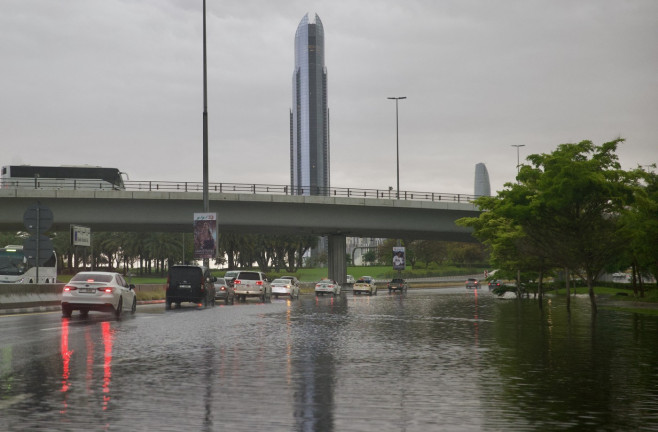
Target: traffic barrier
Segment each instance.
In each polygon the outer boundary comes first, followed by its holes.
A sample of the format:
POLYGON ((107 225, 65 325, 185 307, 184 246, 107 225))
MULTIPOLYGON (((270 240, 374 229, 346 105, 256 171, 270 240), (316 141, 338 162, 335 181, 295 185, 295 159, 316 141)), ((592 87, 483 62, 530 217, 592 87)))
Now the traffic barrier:
POLYGON ((54 284, 4 284, 0 285, 0 314, 9 309, 30 308, 45 306, 59 306, 61 299, 61 293, 65 284, 60 283, 54 284))
MULTIPOLYGON (((65 283, 57 283, 53 284, 0 284, 0 315, 25 312, 56 310, 60 307, 61 295, 65 283)), ((141 284, 135 286, 135 293, 163 290, 164 284, 141 284)))

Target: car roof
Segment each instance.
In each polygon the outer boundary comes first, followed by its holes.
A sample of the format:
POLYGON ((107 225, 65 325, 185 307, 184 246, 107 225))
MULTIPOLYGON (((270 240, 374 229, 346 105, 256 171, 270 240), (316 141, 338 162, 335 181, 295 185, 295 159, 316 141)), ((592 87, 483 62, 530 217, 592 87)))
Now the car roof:
POLYGON ((111 275, 115 275, 120 274, 117 272, 98 271, 82 271, 75 274, 98 274, 111 275))

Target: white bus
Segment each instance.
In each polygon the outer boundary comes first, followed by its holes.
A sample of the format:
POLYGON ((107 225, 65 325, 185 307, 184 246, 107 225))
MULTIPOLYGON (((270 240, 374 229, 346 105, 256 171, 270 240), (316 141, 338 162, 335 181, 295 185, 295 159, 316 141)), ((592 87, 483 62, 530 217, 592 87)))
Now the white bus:
POLYGON ((23 253, 23 246, 19 245, 9 245, 0 249, 0 283, 19 284, 42 283, 56 283, 57 275, 57 258, 54 252, 45 264, 38 267, 38 282, 37 279, 37 267, 29 265, 26 258, 23 253))
POLYGON ((123 178, 124 173, 115 168, 108 168, 88 165, 76 166, 43 166, 21 165, 10 165, 2 167, 0 174, 0 188, 62 189, 101 190, 126 190, 123 178))

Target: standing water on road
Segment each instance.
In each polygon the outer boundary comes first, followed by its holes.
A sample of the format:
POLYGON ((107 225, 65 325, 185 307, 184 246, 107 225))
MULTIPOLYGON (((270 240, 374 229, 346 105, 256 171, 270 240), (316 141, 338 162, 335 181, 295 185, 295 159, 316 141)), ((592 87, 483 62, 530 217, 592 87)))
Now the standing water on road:
POLYGON ((534 300, 498 300, 484 290, 451 289, 409 290, 407 294, 368 296, 301 296, 299 301, 279 300, 264 304, 255 302, 199 310, 191 307, 166 312, 163 305, 140 307, 136 315, 118 319, 100 314, 61 320, 57 313, 0 318, 0 430, 247 431, 431 431, 658 430, 658 317, 601 309, 594 320, 589 313, 589 299, 574 299, 570 317, 562 300, 548 299, 542 313, 534 300))

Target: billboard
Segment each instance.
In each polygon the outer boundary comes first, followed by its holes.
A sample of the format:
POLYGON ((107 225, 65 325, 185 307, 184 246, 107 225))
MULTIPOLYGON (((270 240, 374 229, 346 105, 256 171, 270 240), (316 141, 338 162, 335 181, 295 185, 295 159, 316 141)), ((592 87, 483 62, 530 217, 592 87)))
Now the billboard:
POLYGON ((199 259, 214 258, 217 253, 217 217, 216 213, 194 213, 194 258, 199 259))
POLYGON ((405 248, 403 247, 393 247, 393 269, 396 270, 404 270, 405 268, 405 248))

